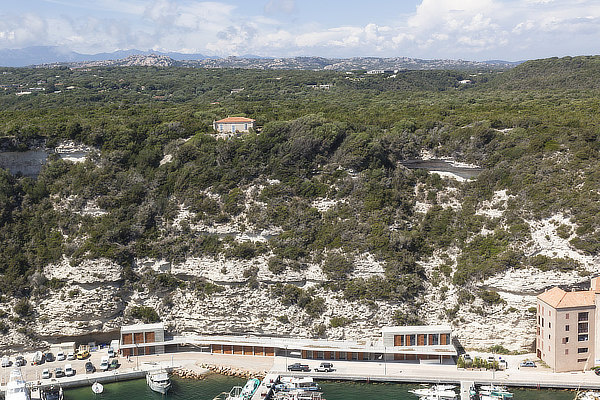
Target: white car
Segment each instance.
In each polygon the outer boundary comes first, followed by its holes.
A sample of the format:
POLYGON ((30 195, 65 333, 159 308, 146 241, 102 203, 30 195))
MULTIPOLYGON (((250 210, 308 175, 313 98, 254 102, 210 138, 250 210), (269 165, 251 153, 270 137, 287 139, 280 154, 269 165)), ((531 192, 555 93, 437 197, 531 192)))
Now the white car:
POLYGON ((65 376, 74 376, 75 374, 75 370, 73 369, 71 364, 66 364, 65 366, 64 373, 65 371, 65 376))
POLYGON ((6 356, 2 358, 1 365, 3 367, 10 367, 11 363, 9 357, 6 356))
POLYGON ((115 352, 113 348, 111 346, 108 350, 108 356, 111 358, 115 357, 115 352))
POLYGON ((109 357, 107 356, 103 356, 105 357, 102 357, 99 369, 102 371, 107 371, 109 367, 109 357))
POLYGON ((58 361, 64 361, 66 359, 65 355, 63 351, 59 351, 57 354, 56 359, 58 361))
POLYGON ((69 352, 67 355, 67 360, 73 360, 75 359, 75 355, 74 352, 69 352))
POLYGON ((43 369, 42 374, 42 379, 49 379, 51 378, 51 374, 49 369, 45 368, 47 369, 43 369))

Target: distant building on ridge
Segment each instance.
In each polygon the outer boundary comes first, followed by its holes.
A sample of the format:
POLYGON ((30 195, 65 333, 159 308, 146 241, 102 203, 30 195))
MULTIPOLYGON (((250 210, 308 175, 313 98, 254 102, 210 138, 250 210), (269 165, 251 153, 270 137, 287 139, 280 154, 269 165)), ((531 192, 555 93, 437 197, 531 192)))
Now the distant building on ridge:
POLYGON ((222 119, 218 121, 214 121, 213 126, 216 132, 223 133, 227 133, 231 134, 240 133, 246 133, 253 129, 255 120, 247 118, 241 117, 227 117, 229 118, 222 119))

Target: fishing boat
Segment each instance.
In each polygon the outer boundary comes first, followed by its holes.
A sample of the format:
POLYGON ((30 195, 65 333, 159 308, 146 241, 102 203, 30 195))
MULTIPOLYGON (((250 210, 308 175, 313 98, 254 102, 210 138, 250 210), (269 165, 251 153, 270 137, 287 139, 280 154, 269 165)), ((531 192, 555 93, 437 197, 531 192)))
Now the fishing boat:
POLYGON ((64 396, 62 387, 53 385, 48 387, 41 389, 41 399, 44 400, 63 400, 64 396))
POLYGON ((30 400, 30 394, 25 381, 22 376, 20 369, 16 368, 11 371, 9 381, 6 387, 5 400, 30 400))
POLYGON ((409 390, 409 392, 414 394, 423 400, 437 399, 442 400, 447 400, 454 399, 458 396, 454 390, 455 386, 453 385, 434 385, 434 386, 418 389, 409 390))
POLYGON ((146 376, 147 383, 150 388, 154 391, 162 394, 166 394, 171 387, 171 382, 167 372, 162 370, 157 371, 149 371, 146 376))
POLYGON ((95 394, 99 394, 103 392, 104 389, 102 384, 98 382, 94 382, 94 383, 91 388, 93 393, 95 394))
POLYGON ((481 386, 479 389, 480 400, 504 400, 513 398, 513 394, 509 392, 507 388, 503 386, 497 386, 492 384, 488 386, 481 386))

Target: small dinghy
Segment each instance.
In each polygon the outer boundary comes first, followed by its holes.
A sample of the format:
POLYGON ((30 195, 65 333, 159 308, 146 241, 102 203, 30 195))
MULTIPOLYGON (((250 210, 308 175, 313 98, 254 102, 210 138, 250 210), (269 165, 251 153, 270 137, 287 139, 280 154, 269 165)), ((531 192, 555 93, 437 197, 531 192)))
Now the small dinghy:
POLYGON ((92 386, 92 389, 93 393, 98 394, 102 393, 103 391, 103 385, 100 383, 99 382, 95 382, 92 386))

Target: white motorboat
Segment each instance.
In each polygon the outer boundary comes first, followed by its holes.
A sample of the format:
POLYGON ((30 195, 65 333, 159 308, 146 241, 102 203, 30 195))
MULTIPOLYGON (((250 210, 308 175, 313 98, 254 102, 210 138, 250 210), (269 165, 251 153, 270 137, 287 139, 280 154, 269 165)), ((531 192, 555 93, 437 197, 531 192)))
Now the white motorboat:
POLYGON ((600 392, 594 391, 586 391, 584 392, 579 392, 576 398, 578 400, 600 400, 600 392))
POLYGON ((11 371, 9 381, 6 387, 5 400, 30 400, 30 394, 25 381, 22 376, 20 369, 16 368, 11 371))
POLYGON ((280 380, 281 383, 275 385, 275 390, 280 391, 321 391, 320 386, 310 377, 281 377, 280 380))
POLYGON ((162 370, 157 371, 149 371, 146 376, 147 383, 150 388, 154 391, 162 394, 166 394, 171 387, 171 382, 167 372, 162 370))
POLYGON ((244 387, 238 386, 234 386, 229 393, 226 398, 226 400, 250 400, 260 385, 260 379, 253 378, 248 380, 244 387))
POLYGON ((94 382, 94 383, 91 388, 93 393, 97 394, 101 394, 102 393, 104 389, 102 384, 98 382, 94 382))
POLYGON ((454 399, 458 396, 454 390, 455 386, 453 385, 435 385, 433 386, 419 389, 409 390, 409 392, 414 394, 419 397, 423 400, 437 399, 442 400, 447 400, 454 399))
POLYGON ((497 386, 492 384, 488 386, 481 386, 479 389, 480 400, 504 400, 513 398, 513 394, 509 392, 507 388, 503 386, 497 386))

